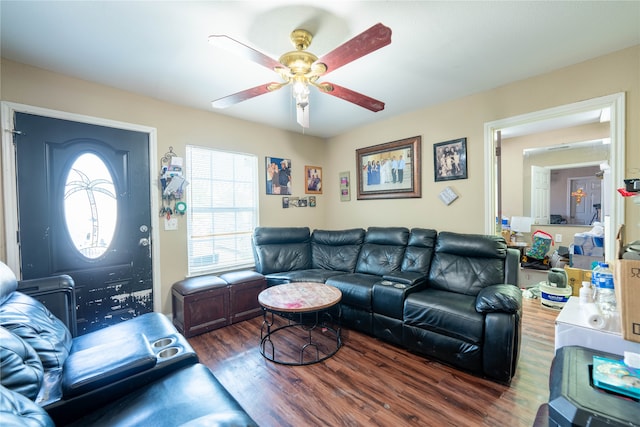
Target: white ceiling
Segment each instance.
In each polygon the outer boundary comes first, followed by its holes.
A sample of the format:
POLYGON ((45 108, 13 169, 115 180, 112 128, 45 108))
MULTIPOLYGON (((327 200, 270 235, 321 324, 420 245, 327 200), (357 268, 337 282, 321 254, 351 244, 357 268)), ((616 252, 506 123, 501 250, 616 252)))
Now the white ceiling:
POLYGON ((324 137, 330 137, 369 123, 466 96, 557 69, 640 43, 640 1, 359 1, 54 1, 2 1, 0 5, 1 23, 1 55, 8 59, 170 102, 299 132, 304 131, 296 124, 294 103, 288 88, 252 99, 223 110, 213 110, 212 100, 264 83, 279 80, 274 72, 208 44, 207 37, 213 34, 225 34, 276 59, 283 53, 292 50, 288 35, 296 28, 305 28, 315 35, 309 51, 321 56, 380 21, 392 29, 392 43, 329 74, 327 80, 385 102, 385 110, 374 113, 340 99, 312 90, 310 102, 310 126, 304 133, 324 137))

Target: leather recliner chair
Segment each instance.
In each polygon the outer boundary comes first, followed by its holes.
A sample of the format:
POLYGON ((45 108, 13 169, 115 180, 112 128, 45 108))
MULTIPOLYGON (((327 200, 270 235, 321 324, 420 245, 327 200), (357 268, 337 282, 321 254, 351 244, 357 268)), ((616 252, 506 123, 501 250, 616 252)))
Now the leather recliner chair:
MULTIPOLYGON (((232 425, 256 425, 205 366, 198 364, 198 357, 184 337, 179 334, 168 318, 160 313, 150 313, 73 339, 67 327, 40 302, 18 291, 18 282, 12 271, 4 264, 0 262, 0 359, 3 423, 14 415, 29 416, 35 425, 46 425, 50 422, 59 425, 77 422, 81 425, 107 425, 130 422, 148 412, 145 421, 156 420, 153 425, 175 426, 206 416, 220 416, 221 425, 226 425, 225 418, 232 425)), ((52 282, 61 277, 51 277, 52 282)))

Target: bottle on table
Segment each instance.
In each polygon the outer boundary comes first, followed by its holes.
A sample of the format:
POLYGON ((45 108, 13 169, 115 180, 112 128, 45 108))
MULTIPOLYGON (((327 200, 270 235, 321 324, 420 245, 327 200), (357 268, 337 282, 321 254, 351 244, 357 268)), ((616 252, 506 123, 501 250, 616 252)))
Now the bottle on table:
POLYGON ((593 294, 591 286, 591 283, 588 281, 583 281, 582 286, 579 291, 579 301, 581 305, 587 304, 589 303, 593 303, 593 294))
POLYGON ((615 293, 613 270, 612 272, 607 263, 600 263, 597 270, 594 269, 592 276, 592 283, 595 275, 597 286, 595 302, 600 312, 606 320, 608 329, 615 329, 619 318, 615 293))

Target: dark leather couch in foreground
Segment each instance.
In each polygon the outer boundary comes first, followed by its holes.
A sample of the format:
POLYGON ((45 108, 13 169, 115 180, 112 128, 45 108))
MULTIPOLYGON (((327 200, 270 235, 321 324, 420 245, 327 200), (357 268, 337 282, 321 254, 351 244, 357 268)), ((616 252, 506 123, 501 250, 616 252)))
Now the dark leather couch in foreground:
POLYGON ((340 288, 342 295, 342 325, 360 331, 497 382, 509 383, 516 371, 520 345, 522 306, 522 296, 518 287, 519 255, 518 250, 508 249, 503 237, 442 232, 429 229, 396 227, 340 230, 316 230, 311 233, 307 227, 259 227, 254 230, 253 245, 257 271, 265 275, 268 286, 301 281, 321 282, 340 288))
MULTIPOLYGON (((184 337, 179 334, 169 319, 159 313, 149 313, 101 330, 73 338, 65 324, 53 315, 37 300, 19 291, 15 275, 5 264, 0 263, 0 418, 1 425, 40 425, 115 426, 119 425, 188 426, 252 426, 256 424, 204 365, 198 364, 198 357, 184 337)), ((60 276, 49 278, 53 281, 61 280, 60 276)), ((65 276, 61 279, 72 282, 71 277, 65 276)))

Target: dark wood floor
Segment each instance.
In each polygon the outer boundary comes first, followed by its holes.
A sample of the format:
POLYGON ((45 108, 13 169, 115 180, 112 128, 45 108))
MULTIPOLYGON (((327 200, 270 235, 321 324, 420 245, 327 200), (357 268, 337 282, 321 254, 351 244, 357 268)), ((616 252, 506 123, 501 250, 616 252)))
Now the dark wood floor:
POLYGON ((259 352, 260 317, 189 339, 200 358, 260 426, 511 426, 533 426, 539 405, 548 401, 548 374, 554 351, 554 321, 559 311, 541 307, 538 300, 525 300, 521 352, 517 372, 510 387, 473 376, 414 354, 361 333, 343 329, 344 345, 334 357, 310 366, 294 367, 275 364, 264 359, 259 352))

